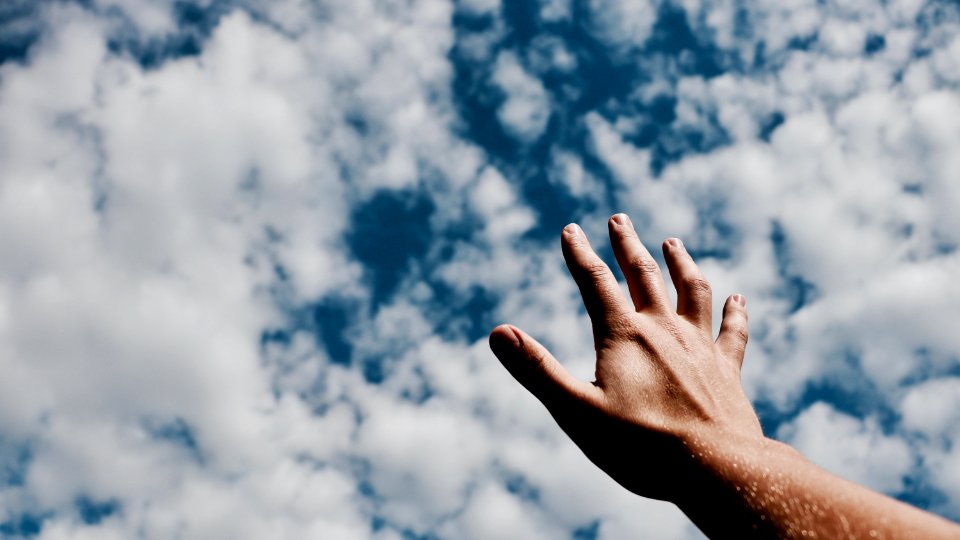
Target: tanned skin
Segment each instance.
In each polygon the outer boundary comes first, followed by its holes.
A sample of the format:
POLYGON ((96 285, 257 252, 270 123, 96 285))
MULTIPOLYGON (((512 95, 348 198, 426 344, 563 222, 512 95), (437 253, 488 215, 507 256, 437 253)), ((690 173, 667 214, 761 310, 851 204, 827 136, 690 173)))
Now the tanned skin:
POLYGON ((608 221, 612 249, 627 281, 632 302, 626 299, 609 267, 595 253, 581 229, 573 223, 564 228, 561 239, 564 258, 578 286, 593 327, 596 355, 596 381, 590 384, 573 377, 538 341, 512 325, 498 326, 490 335, 491 348, 510 373, 545 405, 552 416, 590 460, 632 493, 675 503, 708 537, 725 538, 960 539, 960 526, 826 472, 787 445, 765 437, 754 409, 742 389, 740 375, 748 333, 745 297, 735 294, 726 299, 718 338, 713 339, 711 287, 678 238, 667 239, 661 248, 678 296, 677 306, 671 305, 660 268, 639 239, 628 216, 618 213, 608 221))

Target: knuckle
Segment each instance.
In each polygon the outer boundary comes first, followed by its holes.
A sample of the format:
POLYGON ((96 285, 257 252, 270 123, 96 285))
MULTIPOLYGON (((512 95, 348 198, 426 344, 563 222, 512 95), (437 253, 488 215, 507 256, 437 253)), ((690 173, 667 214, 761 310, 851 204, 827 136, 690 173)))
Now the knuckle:
POLYGON ((600 337, 602 342, 607 345, 611 345, 624 340, 630 340, 637 332, 635 321, 631 318, 629 314, 608 314, 595 328, 595 334, 600 337))
POLYGON ((635 324, 628 314, 613 314, 608 317, 607 323, 612 333, 619 336, 631 335, 634 331, 635 324))
POLYGON ((693 297, 708 297, 712 296, 712 288, 709 282, 701 276, 697 276, 686 280, 686 285, 693 297))
POLYGON ((749 338, 749 334, 748 330, 744 327, 737 327, 734 331, 735 335, 739 341, 743 342, 744 344, 748 342, 749 338))
POLYGON ((611 272, 608 267, 602 260, 592 260, 581 265, 581 270, 583 274, 594 279, 602 278, 611 272))
POLYGON ((641 275, 654 275, 660 271, 659 266, 655 260, 649 257, 635 255, 628 260, 628 265, 641 275))
POLYGON ((724 331, 729 335, 736 339, 739 342, 746 343, 749 338, 749 332, 747 326, 744 324, 729 323, 724 326, 724 331))

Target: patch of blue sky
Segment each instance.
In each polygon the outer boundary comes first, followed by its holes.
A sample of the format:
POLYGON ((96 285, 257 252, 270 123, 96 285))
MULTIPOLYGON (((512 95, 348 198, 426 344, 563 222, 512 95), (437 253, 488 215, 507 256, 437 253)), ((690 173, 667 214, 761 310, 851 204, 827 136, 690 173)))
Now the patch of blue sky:
POLYGON ((357 308, 352 306, 350 302, 333 298, 328 298, 309 307, 310 317, 316 333, 326 350, 331 361, 336 364, 349 364, 352 353, 352 346, 350 342, 348 333, 353 315, 352 311, 357 308))
POLYGON ((817 293, 815 284, 807 280, 796 270, 791 258, 789 244, 789 237, 779 221, 773 220, 770 225, 770 240, 774 250, 777 272, 781 279, 781 287, 778 294, 789 302, 788 313, 794 313, 815 299, 817 293))
MULTIPOLYGON (((14 518, 4 521, 0 521, 0 538, 10 537, 23 538, 36 537, 42 533, 45 522, 56 516, 53 511, 45 512, 27 512, 18 515, 14 518)), ((98 500, 85 495, 80 495, 75 500, 73 505, 76 515, 83 524, 90 526, 95 526, 122 511, 122 506, 117 500, 98 500)))
POLYGON ((864 46, 864 54, 869 56, 880 52, 884 50, 886 46, 886 38, 880 34, 872 34, 867 37, 864 46))
MULTIPOLYGON (((217 2, 201 3, 180 1, 173 4, 173 16, 176 27, 176 32, 155 36, 144 36, 131 21, 119 27, 119 31, 107 42, 108 49, 115 54, 132 56, 144 69, 156 69, 168 61, 186 57, 196 56, 201 53, 205 42, 222 17, 234 9, 233 2, 217 2)), ((116 16, 123 18, 123 12, 115 9, 116 16)))
POLYGON ((573 530, 570 536, 570 540, 597 540, 600 536, 600 530, 601 520, 594 520, 573 530))
POLYGON ((119 6, 102 7, 88 0, 66 0, 62 2, 19 0, 5 0, 0 6, 0 63, 25 60, 31 47, 42 38, 44 23, 41 11, 52 4, 73 4, 95 12, 117 23, 111 36, 107 41, 108 50, 115 54, 130 56, 146 69, 156 69, 168 61, 180 58, 199 55, 205 42, 222 17, 237 7, 235 2, 201 2, 177 1, 172 4, 172 16, 177 30, 163 35, 145 35, 119 6))
POLYGON ((145 418, 142 422, 142 427, 154 438, 174 445, 186 453, 199 464, 203 464, 205 460, 203 454, 192 427, 182 418, 177 417, 172 419, 145 418))
POLYGON ((351 224, 346 241, 354 257, 362 263, 369 274, 368 278, 372 283, 374 306, 389 299, 413 264, 427 254, 431 246, 432 232, 430 217, 434 210, 434 204, 426 194, 409 191, 394 191, 382 190, 353 210, 351 224))
POLYGON ((955 520, 960 519, 960 509, 951 509, 948 505, 949 499, 942 491, 931 485, 929 480, 922 467, 915 467, 913 471, 903 479, 904 487, 900 493, 894 494, 894 497, 902 501, 920 508, 939 508, 948 517, 955 520))
MULTIPOLYGON (((266 328, 261 332, 260 341, 261 351, 266 352, 269 347, 289 348, 293 341, 294 335, 299 332, 306 332, 313 336, 316 344, 326 352, 328 361, 333 365, 352 366, 354 348, 350 337, 355 323, 363 308, 354 300, 331 295, 309 304, 300 306, 287 306, 283 325, 266 328)), ((282 376, 283 366, 272 366, 282 372, 277 374, 282 376)))
POLYGON ((41 25, 37 13, 42 3, 29 0, 6 0, 0 4, 0 65, 7 62, 14 61, 21 62, 25 60, 31 47, 39 38, 41 34, 41 25))
POLYGON ((415 531, 408 529, 404 529, 400 531, 401 537, 404 540, 440 540, 441 537, 436 534, 432 532, 422 533, 418 533, 415 531))
POLYGON ((507 474, 504 480, 504 484, 508 492, 522 500, 536 503, 540 503, 540 493, 538 487, 527 479, 524 475, 515 472, 507 474))
POLYGON ((96 525, 100 523, 104 520, 120 512, 122 508, 119 502, 115 500, 97 500, 85 495, 77 497, 74 505, 79 516, 83 523, 90 525, 96 525))
MULTIPOLYGON (((381 190, 353 209, 345 241, 352 257, 363 265, 365 281, 371 294, 368 303, 334 293, 303 306, 289 306, 285 327, 266 329, 261 336, 261 345, 289 345, 293 331, 304 330, 311 331, 333 364, 350 365, 355 362, 368 382, 380 383, 389 375, 390 364, 398 359, 390 354, 355 358, 352 341, 356 334, 354 326, 400 295, 405 297, 412 286, 425 285, 431 292, 423 313, 434 327, 434 332, 445 339, 473 342, 486 334, 494 323, 491 313, 498 299, 489 291, 476 287, 461 291, 432 276, 432 269, 454 257, 456 243, 470 240, 471 231, 477 227, 468 214, 461 223, 436 231, 430 221, 436 207, 425 191, 403 190, 381 190)), ((285 272, 280 266, 277 272, 281 279, 285 272)))
POLYGON ((24 483, 28 468, 33 458, 33 451, 28 443, 5 438, 0 434, 0 488, 22 486, 24 483))
POLYGON ((770 142, 771 137, 775 130, 783 124, 786 118, 782 112, 777 111, 770 114, 760 128, 758 136, 763 142, 770 142))
POLYGON ((915 360, 915 368, 900 382, 905 387, 935 378, 956 377, 960 376, 960 357, 956 354, 942 354, 936 357, 928 347, 922 346, 913 350, 913 356, 915 360))
POLYGON ((0 537, 35 537, 41 533, 45 521, 53 517, 53 513, 23 513, 16 517, 0 523, 0 537))
POLYGON ((572 533, 571 540, 595 540, 599 537, 601 522, 602 521, 596 520, 577 528, 572 533))

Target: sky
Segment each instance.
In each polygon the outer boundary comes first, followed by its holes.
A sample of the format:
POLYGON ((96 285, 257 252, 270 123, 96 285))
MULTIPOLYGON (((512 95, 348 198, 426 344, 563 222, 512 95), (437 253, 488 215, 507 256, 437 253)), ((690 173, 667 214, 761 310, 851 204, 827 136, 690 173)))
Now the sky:
POLYGON ((960 520, 960 5, 953 1, 502 0, 7 0, 0 4, 0 537, 54 539, 197 538, 315 538, 393 540, 701 538, 676 507, 630 495, 592 465, 491 355, 485 336, 497 324, 510 321, 538 338, 575 374, 589 381, 594 359, 589 322, 559 254, 559 229, 578 221, 607 260, 606 218, 627 211, 648 247, 679 236, 698 261, 720 300, 730 293, 745 293, 752 323, 742 380, 768 435, 787 442, 835 473, 950 518, 960 520))

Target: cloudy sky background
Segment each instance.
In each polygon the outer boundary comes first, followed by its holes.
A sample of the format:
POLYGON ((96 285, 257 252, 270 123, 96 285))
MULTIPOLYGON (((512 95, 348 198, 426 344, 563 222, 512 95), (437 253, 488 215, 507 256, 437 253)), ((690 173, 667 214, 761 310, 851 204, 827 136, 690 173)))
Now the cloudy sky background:
POLYGON ((678 235, 696 256, 718 295, 745 293, 753 327, 743 378, 769 435, 786 440, 831 471, 956 520, 960 515, 960 8, 949 1, 546 0, 502 3, 497 0, 200 0, 5 1, 0 6, 0 536, 52 538, 610 539, 699 537, 675 508, 627 494, 588 462, 489 353, 485 333, 508 320, 540 338, 580 377, 591 378, 593 355, 588 321, 562 264, 557 236, 564 223, 576 221, 603 247, 607 216, 628 211, 648 246, 678 235))

